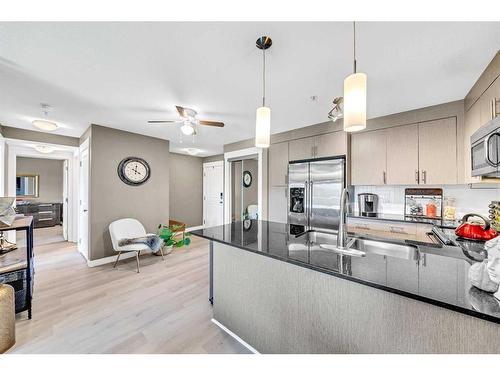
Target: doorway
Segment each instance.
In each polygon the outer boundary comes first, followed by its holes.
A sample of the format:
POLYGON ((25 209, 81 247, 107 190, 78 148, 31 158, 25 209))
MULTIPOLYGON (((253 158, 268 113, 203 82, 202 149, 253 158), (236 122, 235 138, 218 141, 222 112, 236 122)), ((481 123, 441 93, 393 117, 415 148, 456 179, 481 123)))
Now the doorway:
POLYGON ((231 208, 231 218, 232 222, 241 221, 247 219, 258 219, 258 158, 256 156, 250 158, 241 160, 235 160, 231 161, 231 208))
POLYGON ((221 159, 221 161, 212 162, 203 164, 203 227, 210 227, 222 225, 224 221, 224 163, 221 159))
MULTIPOLYGON (((78 160, 78 148, 76 147, 5 138, 6 174, 6 196, 16 197, 16 208, 19 213, 34 217, 35 234, 40 232, 40 242, 37 238, 35 243, 44 243, 58 241, 76 242, 78 217, 75 209, 78 198, 78 192, 75 188, 78 182, 74 167, 78 160), (52 230, 47 229, 43 235, 38 228, 52 228, 52 230)), ((7 239, 12 242, 17 240, 13 232, 7 236, 11 236, 7 239)))

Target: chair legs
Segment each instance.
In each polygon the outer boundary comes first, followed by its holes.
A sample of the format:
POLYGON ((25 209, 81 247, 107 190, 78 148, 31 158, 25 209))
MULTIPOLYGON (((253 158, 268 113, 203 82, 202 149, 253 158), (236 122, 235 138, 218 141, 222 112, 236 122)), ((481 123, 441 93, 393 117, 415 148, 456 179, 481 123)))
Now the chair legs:
POLYGON ((116 268, 116 266, 119 260, 121 254, 121 250, 118 254, 117 258, 113 266, 113 268, 116 268))
POLYGON ((137 269, 137 273, 141 272, 140 271, 139 264, 139 257, 140 251, 137 251, 136 254, 136 259, 137 269))

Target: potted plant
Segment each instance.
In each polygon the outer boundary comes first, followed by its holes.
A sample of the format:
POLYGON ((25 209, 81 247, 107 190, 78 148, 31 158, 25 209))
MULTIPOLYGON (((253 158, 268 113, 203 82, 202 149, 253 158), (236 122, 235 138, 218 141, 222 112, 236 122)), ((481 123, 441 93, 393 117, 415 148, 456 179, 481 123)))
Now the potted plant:
POLYGON ((176 248, 180 248, 184 246, 188 246, 191 242, 190 238, 191 234, 183 231, 183 227, 179 225, 171 225, 171 226, 160 224, 158 227, 158 233, 159 237, 163 240, 163 245, 165 250, 164 253, 167 254, 171 253, 174 247, 176 248))

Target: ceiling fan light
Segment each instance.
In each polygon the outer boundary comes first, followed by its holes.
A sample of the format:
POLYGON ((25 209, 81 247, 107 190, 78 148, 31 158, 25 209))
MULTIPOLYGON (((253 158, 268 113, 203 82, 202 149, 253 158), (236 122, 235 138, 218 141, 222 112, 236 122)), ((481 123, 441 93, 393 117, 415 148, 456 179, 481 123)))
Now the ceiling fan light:
POLYGON ((181 130, 183 134, 188 135, 192 135, 194 133, 194 129, 192 125, 188 124, 184 124, 181 126, 181 130))
POLYGON ((345 132, 353 132, 360 131, 366 128, 366 114, 367 80, 366 74, 362 73, 354 73, 345 78, 344 83, 344 111, 343 118, 344 116, 343 126, 345 132))
POLYGON ((268 148, 270 145, 270 123, 271 111, 269 107, 258 107, 256 113, 256 127, 255 146, 262 148, 268 148))
POLYGON ((58 127, 59 126, 55 123, 50 121, 42 120, 36 120, 32 121, 33 126, 41 130, 46 131, 53 131, 57 129, 58 127))

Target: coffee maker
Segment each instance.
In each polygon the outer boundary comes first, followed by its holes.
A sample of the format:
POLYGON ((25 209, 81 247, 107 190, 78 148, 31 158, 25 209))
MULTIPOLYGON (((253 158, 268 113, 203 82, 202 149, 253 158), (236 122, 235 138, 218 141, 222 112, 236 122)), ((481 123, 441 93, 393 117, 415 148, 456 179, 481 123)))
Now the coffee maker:
POLYGON ((358 196, 358 205, 359 215, 367 217, 373 217, 377 216, 378 202, 378 197, 376 194, 368 193, 359 193, 358 196))

